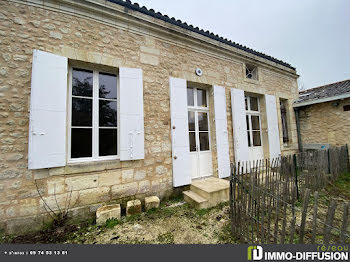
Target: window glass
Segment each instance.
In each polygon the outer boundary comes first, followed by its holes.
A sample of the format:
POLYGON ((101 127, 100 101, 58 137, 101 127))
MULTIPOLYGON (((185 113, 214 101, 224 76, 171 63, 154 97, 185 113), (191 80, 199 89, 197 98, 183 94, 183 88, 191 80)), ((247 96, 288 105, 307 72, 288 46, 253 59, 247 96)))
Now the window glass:
POLYGON ((78 98, 74 98, 73 96, 72 101, 72 126, 83 127, 91 127, 92 125, 92 99, 78 98))
POLYGON ((187 88, 187 105, 190 106, 194 106, 194 89, 192 88, 187 88))
POLYGON ((198 121, 199 131, 208 131, 208 114, 204 112, 198 112, 198 121))
POLYGON ((209 148, 209 136, 208 132, 201 132, 199 133, 200 147, 200 151, 207 151, 211 150, 209 148))
POLYGON ((252 126, 252 130, 260 130, 260 117, 258 116, 252 115, 251 118, 252 126))
POLYGON ((245 97, 245 108, 247 112, 249 108, 248 105, 248 97, 245 97))
POLYGON ((188 119, 189 127, 189 131, 195 131, 195 113, 193 112, 188 112, 188 119))
POLYGON ((190 148, 190 152, 196 152, 196 143, 195 132, 189 132, 189 136, 190 148))
POLYGON ((72 128, 71 135, 71 157, 74 158, 92 157, 92 128, 84 128, 86 129, 78 128, 72 128))
POLYGON ((202 107, 207 107, 207 94, 206 90, 201 89, 197 89, 197 106, 202 107))
POLYGON ((251 132, 253 133, 253 146, 261 146, 261 140, 260 131, 255 131, 251 132))
POLYGON ((99 123, 100 127, 117 127, 117 102, 105 100, 100 100, 99 103, 99 123))
POLYGON ((259 111, 258 102, 258 98, 256 97, 250 97, 250 110, 253 111, 259 111))
POLYGON ((113 99, 117 99, 117 82, 116 75, 101 73, 99 73, 99 97, 102 98, 113 99))
POLYGON ((101 129, 100 127, 99 132, 99 156, 104 156, 117 155, 117 129, 101 129))
POLYGON ((82 158, 87 158, 98 159, 98 157, 110 156, 114 156, 118 155, 118 137, 117 92, 117 77, 115 75, 80 69, 73 69, 72 74, 72 101, 71 122, 72 126, 71 131, 71 159, 82 158), (96 104, 98 107, 96 109, 92 106, 96 104))
POLYGON ((92 97, 93 93, 93 73, 92 71, 77 69, 73 69, 72 76, 72 95, 75 96, 92 97))

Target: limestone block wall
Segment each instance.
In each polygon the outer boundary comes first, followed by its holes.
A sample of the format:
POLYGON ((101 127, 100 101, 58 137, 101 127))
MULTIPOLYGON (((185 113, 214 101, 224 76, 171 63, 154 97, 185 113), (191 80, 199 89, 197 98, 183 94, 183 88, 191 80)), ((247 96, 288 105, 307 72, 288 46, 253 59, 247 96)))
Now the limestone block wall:
MULTIPOLYGON (((244 58, 218 56, 213 50, 200 49, 182 43, 177 38, 167 39, 139 28, 138 31, 94 19, 73 15, 67 8, 63 13, 59 6, 32 6, 20 1, 0 1, 0 204, 0 227, 11 233, 38 229, 47 218, 45 202, 53 211, 63 207, 68 195, 72 194, 72 208, 70 215, 74 217, 87 215, 95 211, 101 204, 113 201, 122 202, 130 198, 143 198, 150 195, 156 195, 162 198, 169 196, 173 192, 172 175, 169 76, 177 77, 209 86, 220 85, 226 87, 228 132, 230 147, 230 160, 234 160, 230 97, 230 88, 239 88, 253 93, 270 94, 292 101, 298 96, 296 77, 262 64, 259 68, 259 81, 247 81, 244 76, 244 58), (68 57, 69 59, 104 65, 117 68, 122 67, 142 68, 144 80, 145 160, 127 162, 113 161, 67 165, 66 167, 31 171, 27 169, 28 153, 28 129, 32 58, 33 48, 68 57), (203 76, 199 77, 194 74, 196 67, 203 69, 203 76), (37 188, 41 194, 40 198, 37 188)), ((297 150, 297 139, 294 115, 291 102, 289 107, 291 140, 289 144, 282 147, 283 154, 297 150)), ((215 132, 211 132, 214 174, 217 175, 216 167, 215 132)), ((215 126, 211 112, 211 127, 215 126)))
POLYGON ((335 146, 339 146, 347 144, 350 145, 350 112, 343 109, 344 105, 350 105, 350 98, 343 100, 317 104, 300 108, 300 115, 299 113, 301 138, 303 144, 317 144, 321 143, 328 144, 335 146), (339 102, 339 106, 333 106, 334 102, 339 102))

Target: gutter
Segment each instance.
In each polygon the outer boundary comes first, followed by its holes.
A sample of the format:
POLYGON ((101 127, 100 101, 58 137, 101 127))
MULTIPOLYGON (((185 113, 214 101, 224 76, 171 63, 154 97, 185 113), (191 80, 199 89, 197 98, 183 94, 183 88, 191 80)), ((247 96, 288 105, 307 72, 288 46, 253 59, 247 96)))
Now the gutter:
POLYGON ((342 95, 330 97, 324 98, 308 101, 297 103, 299 102, 294 102, 293 107, 296 108, 307 106, 315 104, 323 103, 332 101, 346 99, 346 98, 350 98, 350 93, 347 93, 342 95))

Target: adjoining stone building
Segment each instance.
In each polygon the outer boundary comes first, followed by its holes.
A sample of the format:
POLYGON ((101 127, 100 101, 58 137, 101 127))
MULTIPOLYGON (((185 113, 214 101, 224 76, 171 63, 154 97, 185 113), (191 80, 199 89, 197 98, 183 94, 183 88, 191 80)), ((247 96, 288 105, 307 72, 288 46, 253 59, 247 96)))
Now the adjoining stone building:
POLYGON ((11 233, 38 229, 47 218, 47 206, 56 211, 67 205, 67 196, 71 194, 71 209, 69 215, 73 217, 85 217, 94 212, 103 203, 115 202, 124 204, 125 200, 155 195, 163 198, 191 184, 193 179, 210 176, 226 179, 230 172, 230 162, 257 159, 295 152, 298 144, 293 103, 298 97, 296 70, 291 65, 182 22, 127 1, 111 0, 59 0, 0 1, 0 227, 11 233))
POLYGON ((345 80, 340 82, 330 84, 323 86, 310 89, 300 92, 300 96, 294 106, 299 117, 300 135, 299 141, 301 145, 301 148, 308 149, 327 148, 330 146, 342 146, 346 144, 350 145, 350 80, 345 80))

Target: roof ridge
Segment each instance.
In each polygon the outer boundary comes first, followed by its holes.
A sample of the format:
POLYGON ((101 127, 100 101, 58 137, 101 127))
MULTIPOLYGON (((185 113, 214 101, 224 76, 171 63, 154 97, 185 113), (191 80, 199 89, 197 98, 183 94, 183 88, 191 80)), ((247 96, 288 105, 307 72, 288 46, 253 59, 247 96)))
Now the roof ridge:
POLYGON ((159 19, 172 24, 191 31, 202 35, 225 44, 232 46, 239 49, 258 56, 281 65, 294 70, 297 69, 288 63, 273 57, 257 51, 228 39, 222 37, 217 34, 216 35, 212 32, 208 31, 209 30, 205 31, 199 28, 187 23, 173 17, 172 18, 159 12, 157 12, 153 9, 149 9, 144 6, 141 7, 137 2, 133 3, 129 0, 106 0, 108 1, 128 8, 159 19))
POLYGON ((306 92, 321 88, 327 87, 333 85, 334 85, 345 82, 350 81, 350 79, 345 79, 347 80, 342 80, 337 82, 331 83, 324 85, 316 87, 310 88, 306 90, 300 91, 299 94, 308 93, 306 92))

